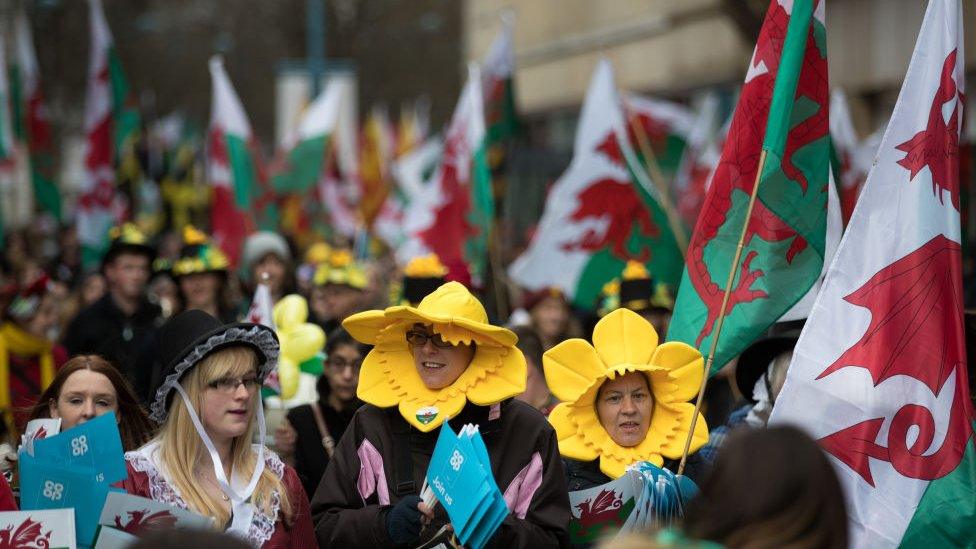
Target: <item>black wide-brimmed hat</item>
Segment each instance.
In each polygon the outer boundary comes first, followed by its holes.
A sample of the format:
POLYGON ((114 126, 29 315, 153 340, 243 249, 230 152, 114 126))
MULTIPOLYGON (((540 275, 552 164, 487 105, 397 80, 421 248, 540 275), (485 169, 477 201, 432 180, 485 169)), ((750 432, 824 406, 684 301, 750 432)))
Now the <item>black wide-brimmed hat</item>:
POLYGON ((800 320, 776 323, 769 330, 766 335, 753 343, 741 353, 737 362, 735 374, 736 384, 743 397, 755 403, 753 392, 756 383, 767 370, 771 362, 782 353, 795 347, 806 319, 800 320))
POLYGON ((174 385, 180 382, 181 378, 207 356, 221 349, 234 346, 248 346, 256 352, 258 359, 258 379, 263 380, 277 365, 279 353, 279 342, 274 330, 260 324, 244 323, 224 324, 204 311, 192 309, 175 316, 162 326, 157 334, 159 359, 162 369, 150 403, 150 417, 160 423, 166 419, 169 401, 174 385))

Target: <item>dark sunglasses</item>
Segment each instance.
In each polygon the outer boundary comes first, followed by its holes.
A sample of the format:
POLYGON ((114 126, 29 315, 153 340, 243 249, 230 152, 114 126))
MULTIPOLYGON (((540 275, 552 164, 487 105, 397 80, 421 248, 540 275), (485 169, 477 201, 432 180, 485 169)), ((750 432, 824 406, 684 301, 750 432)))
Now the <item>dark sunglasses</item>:
POLYGON ((425 346, 428 340, 437 348, 450 348, 454 346, 452 344, 443 340, 440 335, 435 333, 429 334, 422 332, 412 330, 407 332, 406 333, 406 339, 409 345, 413 347, 421 347, 425 346))

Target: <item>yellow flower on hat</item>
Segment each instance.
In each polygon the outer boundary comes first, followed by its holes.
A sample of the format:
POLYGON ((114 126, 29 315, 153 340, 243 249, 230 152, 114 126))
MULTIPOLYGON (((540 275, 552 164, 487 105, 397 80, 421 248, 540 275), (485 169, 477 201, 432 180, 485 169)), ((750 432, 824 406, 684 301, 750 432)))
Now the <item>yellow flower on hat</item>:
POLYGON ((362 400, 382 408, 397 406, 403 418, 421 432, 429 432, 441 425, 446 418, 458 415, 467 402, 482 406, 494 404, 523 392, 527 375, 525 359, 515 345, 518 337, 509 330, 489 324, 484 307, 464 286, 456 282, 448 282, 424 298, 417 307, 397 306, 355 314, 344 321, 343 325, 353 337, 374 347, 363 361, 357 395, 362 400), (451 385, 437 390, 428 389, 416 369, 413 354, 406 340, 406 333, 416 323, 431 325, 433 331, 452 344, 476 343, 476 350, 468 367, 451 385))
POLYGON ((329 284, 346 285, 359 290, 365 289, 368 284, 368 278, 361 264, 355 261, 350 250, 340 249, 331 252, 324 263, 320 264, 313 275, 313 283, 318 286, 323 286, 329 284))
POLYGON ((128 222, 118 226, 114 226, 109 229, 109 239, 124 244, 141 245, 145 245, 147 240, 143 232, 134 223, 128 222))
MULTIPOLYGON (((556 431, 560 453, 567 458, 583 461, 600 460, 600 471, 613 478, 619 478, 632 463, 645 460, 661 467, 664 458, 680 459, 695 407, 689 401, 697 395, 704 373, 703 358, 698 350, 682 342, 658 343, 658 336, 652 325, 636 313, 627 309, 617 309, 600 320, 593 331, 593 344, 578 338, 562 342, 545 353, 543 360, 546 380, 553 394, 562 402, 554 408, 548 419, 556 431), (641 372, 646 376, 654 402, 648 431, 643 441, 634 447, 623 447, 614 442, 601 423, 596 410, 597 395, 604 382, 634 371, 641 372)), ((694 452, 708 441, 708 428, 700 413, 689 452, 694 452)))
POLYGON ((404 276, 415 278, 432 277, 443 277, 447 275, 448 271, 447 267, 443 265, 436 254, 431 253, 425 256, 416 257, 408 262, 404 269, 404 276))

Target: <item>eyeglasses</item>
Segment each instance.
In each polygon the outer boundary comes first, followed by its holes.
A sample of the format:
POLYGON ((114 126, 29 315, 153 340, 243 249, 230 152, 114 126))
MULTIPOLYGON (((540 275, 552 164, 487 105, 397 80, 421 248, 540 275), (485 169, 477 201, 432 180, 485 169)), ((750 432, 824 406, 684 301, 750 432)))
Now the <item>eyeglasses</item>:
POLYGON ((248 392, 255 391, 261 384, 256 376, 249 376, 245 377, 226 377, 213 380, 207 383, 208 388, 229 394, 236 392, 239 386, 243 385, 248 392))
POLYGON ((338 371, 342 371, 348 368, 352 369, 352 371, 357 373, 360 371, 362 363, 362 359, 348 360, 337 356, 327 358, 326 364, 331 368, 338 371))
POLYGON ((406 332, 406 340, 411 347, 421 347, 425 346, 428 340, 437 348, 450 348, 454 346, 451 343, 444 341, 440 335, 435 333, 430 334, 413 330, 406 332))

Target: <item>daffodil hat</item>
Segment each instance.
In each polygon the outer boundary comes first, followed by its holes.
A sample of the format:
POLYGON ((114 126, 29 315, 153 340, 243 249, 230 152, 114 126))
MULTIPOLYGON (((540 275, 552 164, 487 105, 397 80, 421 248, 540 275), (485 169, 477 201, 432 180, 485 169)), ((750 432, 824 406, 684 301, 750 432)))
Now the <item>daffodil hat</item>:
MULTIPOLYGON (((697 395, 704 373, 703 358, 698 350, 682 342, 658 343, 658 336, 652 325, 638 314, 627 309, 617 309, 601 319, 593 330, 593 344, 578 338, 566 340, 546 352, 543 358, 545 377, 550 390, 561 402, 552 411, 548 419, 556 431, 560 453, 567 458, 583 461, 600 460, 600 470, 612 478, 618 478, 626 472, 626 468, 637 461, 648 461, 661 467, 664 458, 677 459, 681 457, 696 407, 689 401, 697 395), (647 434, 641 443, 632 447, 624 447, 614 442, 601 423, 596 410, 596 401, 602 383, 630 372, 640 372, 646 376, 653 399, 652 413, 647 434)), ((700 413, 689 452, 695 451, 708 441, 708 428, 700 413)))
POLYGON ((215 273, 226 277, 229 266, 229 261, 223 252, 210 239, 206 234, 191 226, 187 226, 184 230, 183 239, 183 247, 180 253, 180 257, 172 264, 172 274, 177 277, 200 273, 215 273))
POLYGON ((527 375, 525 359, 515 345, 518 337, 509 330, 489 324, 484 306, 460 283, 448 282, 424 298, 417 307, 397 306, 355 314, 344 320, 343 325, 355 339, 374 346, 363 361, 357 394, 361 400, 383 408, 398 406, 403 419, 422 432, 429 432, 441 425, 446 418, 458 415, 467 402, 482 406, 494 404, 523 392, 527 375), (406 341, 406 332, 416 323, 428 325, 446 341, 454 345, 463 343, 476 345, 474 356, 466 370, 450 385, 441 389, 428 389, 416 369, 413 354, 406 341))

